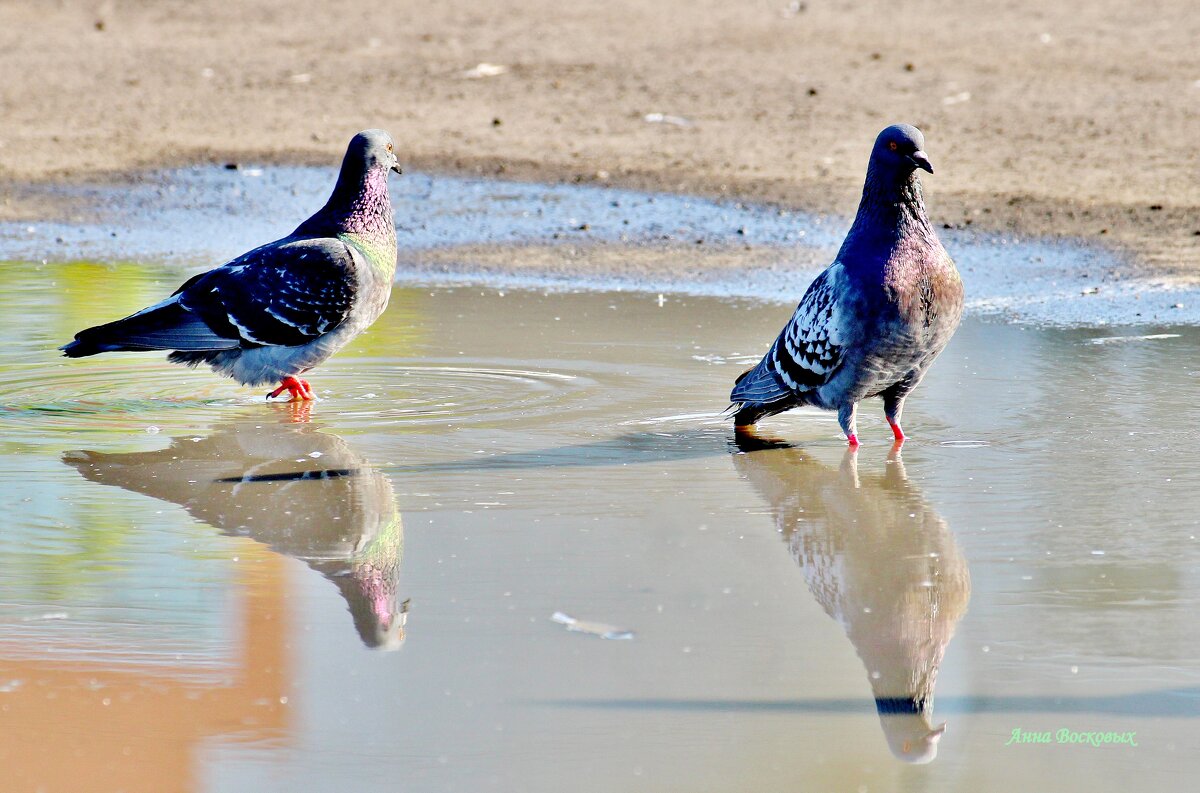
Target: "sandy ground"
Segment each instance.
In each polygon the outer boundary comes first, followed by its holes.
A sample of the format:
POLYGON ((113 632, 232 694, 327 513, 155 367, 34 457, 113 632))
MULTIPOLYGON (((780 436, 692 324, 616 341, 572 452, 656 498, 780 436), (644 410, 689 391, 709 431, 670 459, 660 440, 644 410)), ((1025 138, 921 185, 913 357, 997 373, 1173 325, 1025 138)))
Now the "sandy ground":
POLYGON ((212 0, 86 3, 10 0, 0 13, 0 217, 37 217, 55 209, 20 189, 22 183, 107 178, 164 165, 235 160, 335 164, 349 135, 367 126, 384 126, 396 136, 410 167, 544 180, 590 181, 765 200, 826 212, 853 213, 871 140, 888 123, 907 120, 923 128, 937 175, 924 179, 934 219, 949 224, 1110 240, 1158 271, 1200 271, 1200 57, 1200 13, 1193 0, 1103 0, 1045 3, 1035 0, 931 0, 919 3, 831 0, 657 0, 457 2, 216 2, 212 0))

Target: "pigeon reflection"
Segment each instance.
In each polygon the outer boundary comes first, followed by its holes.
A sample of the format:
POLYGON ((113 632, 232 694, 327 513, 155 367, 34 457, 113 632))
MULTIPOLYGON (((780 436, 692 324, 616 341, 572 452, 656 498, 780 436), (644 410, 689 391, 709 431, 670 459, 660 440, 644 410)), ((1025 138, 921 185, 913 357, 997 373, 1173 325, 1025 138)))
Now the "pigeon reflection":
POLYGON ((866 668, 885 737, 894 756, 908 763, 927 763, 933 760, 946 723, 934 727, 931 722, 936 678, 946 648, 970 600, 969 568, 948 527, 907 479, 898 449, 894 447, 882 476, 858 477, 856 453, 847 450, 838 471, 821 464, 801 449, 751 437, 740 438, 734 466, 771 505, 779 529, 814 596, 827 613, 841 625, 866 668))
POLYGON ((205 438, 180 437, 160 451, 127 453, 73 451, 63 454, 64 462, 76 468, 85 478, 182 505, 192 516, 232 536, 246 536, 305 563, 331 581, 345 599, 359 635, 367 647, 394 650, 404 642, 408 601, 399 602, 397 593, 403 548, 403 526, 389 477, 373 468, 341 438, 322 431, 284 404, 285 417, 263 415, 222 425, 205 438))

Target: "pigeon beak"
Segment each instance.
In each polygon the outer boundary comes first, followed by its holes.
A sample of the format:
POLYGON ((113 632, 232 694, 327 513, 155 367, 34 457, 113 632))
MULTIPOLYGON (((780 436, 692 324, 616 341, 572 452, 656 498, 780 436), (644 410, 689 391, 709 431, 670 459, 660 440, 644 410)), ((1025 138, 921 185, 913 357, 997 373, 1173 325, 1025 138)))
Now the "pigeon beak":
POLYGON ((398 174, 402 174, 403 172, 399 163, 397 159, 393 159, 393 164, 392 162, 391 170, 398 174))
POLYGON ((934 172, 931 164, 926 153, 921 150, 917 150, 908 157, 915 167, 922 169, 931 174, 934 172))

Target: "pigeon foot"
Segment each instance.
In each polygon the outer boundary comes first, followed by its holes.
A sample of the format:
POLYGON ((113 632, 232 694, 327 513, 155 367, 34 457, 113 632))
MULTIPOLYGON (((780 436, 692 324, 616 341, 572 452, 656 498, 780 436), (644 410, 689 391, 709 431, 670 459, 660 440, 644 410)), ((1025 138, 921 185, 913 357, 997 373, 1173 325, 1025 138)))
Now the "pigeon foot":
POLYGON ((266 398, 269 400, 280 396, 286 389, 290 394, 290 401, 300 401, 315 400, 316 397, 308 381, 289 376, 283 379, 280 386, 272 392, 268 393, 266 398))
POLYGON ((907 437, 904 433, 898 421, 887 420, 892 429, 896 443, 902 443, 907 437))
POLYGON ((850 432, 847 437, 848 446, 852 449, 857 449, 860 444, 856 434, 850 432))

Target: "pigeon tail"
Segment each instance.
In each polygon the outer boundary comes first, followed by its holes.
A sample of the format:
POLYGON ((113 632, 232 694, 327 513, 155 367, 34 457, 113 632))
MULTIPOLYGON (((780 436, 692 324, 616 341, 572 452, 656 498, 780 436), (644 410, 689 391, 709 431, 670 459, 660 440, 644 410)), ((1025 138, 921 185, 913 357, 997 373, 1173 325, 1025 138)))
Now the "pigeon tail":
POLYGON ((182 307, 177 299, 173 298, 120 320, 85 329, 77 333, 74 340, 59 348, 66 357, 79 358, 104 352, 168 350, 207 351, 229 349, 238 346, 237 340, 217 336, 199 317, 182 307))
POLYGON ((794 406, 797 401, 797 394, 783 382, 770 363, 771 356, 769 353, 759 364, 743 373, 737 378, 730 396, 731 406, 735 426, 750 426, 762 418, 782 412, 794 406))
POLYGON ((202 364, 212 364, 217 361, 223 350, 213 350, 185 351, 175 350, 169 354, 167 360, 172 363, 178 363, 192 368, 196 368, 202 364))

